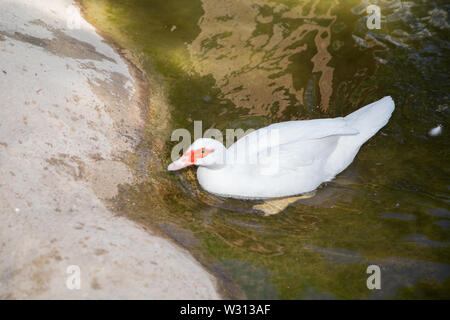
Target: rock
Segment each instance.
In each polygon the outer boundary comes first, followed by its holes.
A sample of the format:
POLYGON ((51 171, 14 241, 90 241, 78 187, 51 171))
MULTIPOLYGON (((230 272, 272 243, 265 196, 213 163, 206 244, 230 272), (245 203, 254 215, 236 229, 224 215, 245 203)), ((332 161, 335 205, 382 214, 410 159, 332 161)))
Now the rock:
POLYGON ((95 31, 75 10, 80 28, 68 28, 68 8, 73 3, 69 0, 48 0, 43 7, 38 0, 0 1, 0 59, 4 68, 0 83, 2 117, 0 123, 0 299, 196 299, 219 299, 215 279, 183 249, 124 218, 115 216, 108 208, 105 201, 117 194, 117 186, 122 183, 131 183, 135 180, 133 170, 120 160, 128 153, 133 152, 139 139, 138 130, 143 123, 138 102, 137 80, 132 78, 132 69, 95 31))

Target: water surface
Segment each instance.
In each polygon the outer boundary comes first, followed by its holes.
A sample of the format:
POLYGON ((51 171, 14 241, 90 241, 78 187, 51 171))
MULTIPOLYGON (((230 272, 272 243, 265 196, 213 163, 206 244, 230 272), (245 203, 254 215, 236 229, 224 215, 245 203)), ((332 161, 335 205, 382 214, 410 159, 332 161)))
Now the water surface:
POLYGON ((325 299, 408 298, 450 298, 449 161, 449 142, 447 128, 449 113, 449 41, 449 6, 443 1, 372 1, 380 6, 382 15, 381 30, 369 30, 366 25, 366 1, 189 0, 83 0, 89 19, 124 48, 129 50, 150 78, 150 114, 144 140, 130 161, 141 175, 143 183, 122 186, 116 205, 120 212, 142 223, 155 227, 191 251, 221 282, 225 295, 235 298, 325 299), (261 201, 242 201, 215 197, 201 190, 196 180, 194 167, 176 174, 166 172, 172 147, 178 142, 169 141, 172 130, 183 127, 193 132, 193 121, 202 120, 203 129, 258 128, 280 121, 343 116, 386 95, 391 95, 396 103, 396 109, 388 125, 362 147, 353 164, 330 183, 321 187, 314 197, 284 204, 278 214, 263 216, 261 201), (366 268, 371 264, 380 265, 382 272, 382 289, 371 291, 366 287, 366 268), (428 131, 439 124, 444 126, 441 136, 430 137, 428 131))

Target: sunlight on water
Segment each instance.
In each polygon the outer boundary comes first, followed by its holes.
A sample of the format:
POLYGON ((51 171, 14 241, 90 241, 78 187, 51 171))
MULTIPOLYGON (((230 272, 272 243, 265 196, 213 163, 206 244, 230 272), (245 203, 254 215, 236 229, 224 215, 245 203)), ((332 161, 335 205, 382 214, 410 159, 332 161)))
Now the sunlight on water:
POLYGON ((222 283, 222 289, 227 296, 237 298, 327 299, 370 298, 450 298, 449 161, 449 140, 446 126, 449 115, 449 79, 447 71, 449 52, 449 5, 443 1, 348 1, 200 0, 194 1, 158 0, 83 0, 88 18, 121 45, 129 50, 150 78, 150 114, 144 140, 131 161, 142 179, 139 184, 122 186, 120 196, 114 200, 120 213, 159 230, 192 252, 222 283), (342 116, 386 95, 391 95, 396 103, 396 109, 388 125, 362 147, 353 164, 331 182, 319 188, 313 197, 285 200, 275 203, 233 200, 214 196, 199 189, 194 168, 175 173, 166 172, 171 149, 177 142, 170 141, 171 130, 184 127, 193 133, 193 121, 203 120, 203 128, 257 128, 280 121, 342 116), (380 265, 382 274, 381 290, 368 290, 366 268, 372 264, 380 265), (381 10, 381 29, 368 30, 366 8, 369 2, 379 5, 381 10), (443 124, 441 135, 431 136, 427 132, 439 124, 443 124))

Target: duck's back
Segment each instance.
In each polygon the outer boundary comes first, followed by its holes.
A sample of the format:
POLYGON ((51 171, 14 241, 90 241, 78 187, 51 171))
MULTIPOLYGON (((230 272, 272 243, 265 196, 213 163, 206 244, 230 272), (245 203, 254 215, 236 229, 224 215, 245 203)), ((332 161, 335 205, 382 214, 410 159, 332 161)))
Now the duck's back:
POLYGON ((357 129, 350 127, 343 117, 336 118, 307 120, 288 121, 277 123, 254 131, 241 138, 228 149, 226 153, 239 153, 244 150, 249 154, 263 151, 265 149, 297 142, 322 138, 330 136, 349 135, 354 135, 359 133, 357 129))

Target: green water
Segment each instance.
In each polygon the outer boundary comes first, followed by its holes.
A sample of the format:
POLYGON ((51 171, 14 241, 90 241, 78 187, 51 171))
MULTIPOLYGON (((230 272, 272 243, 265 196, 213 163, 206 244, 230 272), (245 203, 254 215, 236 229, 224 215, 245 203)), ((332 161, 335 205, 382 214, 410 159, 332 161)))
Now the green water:
POLYGON ((156 228, 185 247, 219 279, 224 295, 233 298, 327 299, 406 298, 450 298, 450 282, 449 141, 448 137, 449 93, 449 6, 443 1, 371 1, 381 7, 381 29, 369 30, 366 25, 365 1, 188 0, 83 0, 88 18, 121 46, 129 50, 150 78, 150 113, 144 139, 131 162, 144 181, 136 185, 123 185, 115 202, 118 211, 135 220, 156 228), (172 129, 185 128, 193 133, 193 121, 202 120, 204 131, 208 128, 258 128, 278 121, 343 116, 386 95, 391 95, 396 103, 396 109, 388 125, 362 147, 353 164, 330 183, 320 188, 313 198, 295 201, 277 215, 265 216, 254 207, 262 202, 231 200, 210 195, 200 189, 196 181, 194 168, 175 173, 167 173, 171 149, 177 142, 170 139, 172 129), (371 263, 381 267, 381 290, 368 290, 366 269, 371 263), (433 138, 427 132, 439 124, 444 125, 442 134, 433 138))

